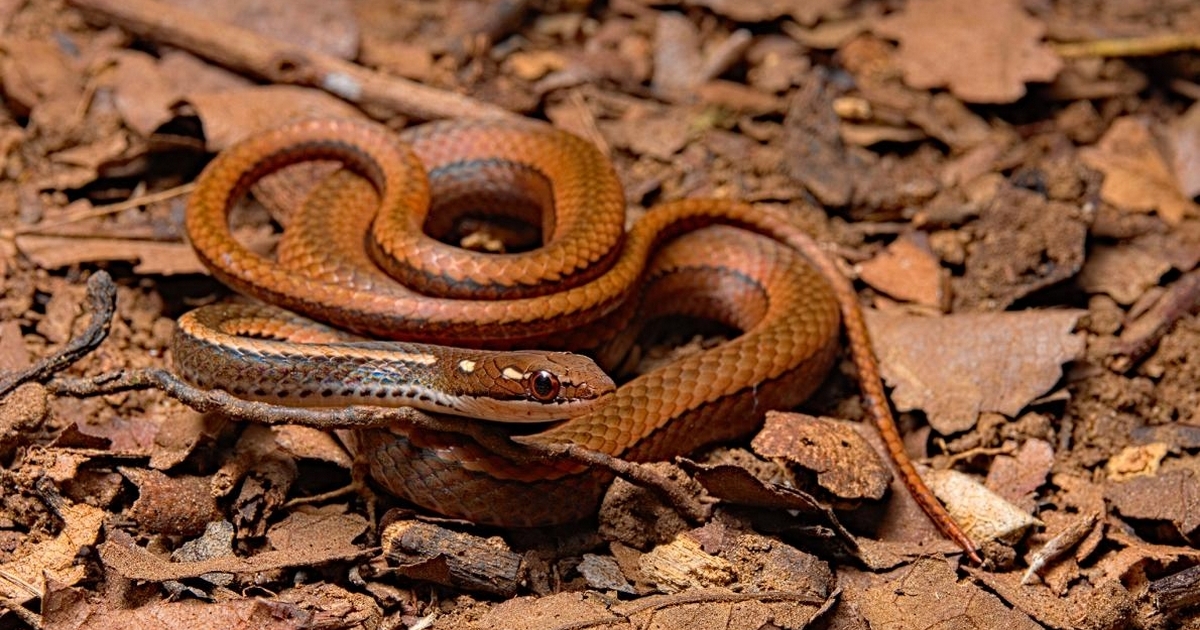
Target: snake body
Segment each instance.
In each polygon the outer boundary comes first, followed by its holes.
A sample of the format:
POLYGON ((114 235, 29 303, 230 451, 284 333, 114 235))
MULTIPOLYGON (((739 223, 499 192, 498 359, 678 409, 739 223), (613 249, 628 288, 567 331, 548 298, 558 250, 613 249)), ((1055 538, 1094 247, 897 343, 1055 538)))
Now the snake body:
MULTIPOLYGON (((791 407, 803 401, 824 378, 836 353, 841 313, 870 408, 918 503, 967 550, 974 550, 912 470, 891 419, 853 288, 805 233, 780 210, 721 200, 684 200, 656 206, 625 231, 622 189, 610 164, 591 144, 539 123, 447 122, 418 126, 400 138, 370 123, 325 120, 300 122, 254 136, 220 153, 201 175, 189 203, 185 228, 201 260, 220 279, 245 294, 338 327, 380 339, 454 345, 456 350, 346 340, 324 328, 309 328, 293 316, 211 306, 182 320, 173 350, 180 375, 201 386, 227 389, 242 397, 298 405, 327 390, 336 403, 380 404, 394 380, 350 365, 424 357, 442 370, 429 382, 452 390, 449 366, 476 366, 468 348, 583 350, 608 364, 635 337, 630 322, 674 314, 713 319, 743 332, 735 339, 661 366, 612 390, 605 376, 587 376, 596 367, 569 354, 570 367, 510 367, 508 387, 524 387, 525 404, 539 399, 534 374, 554 378, 557 410, 544 415, 570 418, 525 440, 572 443, 630 460, 662 460, 753 431, 766 409, 791 407), (337 160, 345 169, 323 180, 287 220, 275 259, 251 252, 231 236, 228 215, 233 205, 259 179, 287 165, 308 160, 337 160), (525 253, 496 255, 463 251, 428 236, 482 206, 542 229, 543 245, 525 253)), ((606 477, 573 464, 511 462, 461 434, 399 428, 359 432, 359 448, 375 480, 394 494, 448 515, 501 525, 541 525, 575 520, 593 512, 606 477)), ((489 402, 481 415, 505 415, 489 402)))

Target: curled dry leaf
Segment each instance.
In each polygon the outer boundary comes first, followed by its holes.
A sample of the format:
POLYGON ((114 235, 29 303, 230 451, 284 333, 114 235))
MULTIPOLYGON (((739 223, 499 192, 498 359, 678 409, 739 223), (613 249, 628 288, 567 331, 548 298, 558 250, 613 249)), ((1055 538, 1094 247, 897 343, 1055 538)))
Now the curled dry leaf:
POLYGON ((1013 417, 1032 400, 1048 391, 1060 379, 1062 363, 1081 357, 1084 347, 1084 338, 1071 332, 1083 311, 1037 311, 1002 313, 965 314, 940 317, 919 317, 868 310, 865 314, 885 379, 893 386, 892 401, 901 411, 922 410, 928 415, 930 424, 943 435, 972 428, 980 412, 989 411, 1013 417))
POLYGON ((919 90, 945 86, 963 101, 982 103, 1009 103, 1024 97, 1026 81, 1051 81, 1061 69, 1063 63, 1041 39, 1046 26, 1029 15, 1017 0, 997 0, 981 3, 961 2, 957 0, 912 0, 902 11, 879 20, 874 27, 875 33, 900 41, 898 61, 907 84, 919 90))
POLYGON ((931 489, 945 504, 948 512, 965 530, 972 540, 981 543, 996 540, 1014 544, 1031 526, 1039 524, 1038 520, 965 474, 952 470, 932 470, 921 474, 931 489))

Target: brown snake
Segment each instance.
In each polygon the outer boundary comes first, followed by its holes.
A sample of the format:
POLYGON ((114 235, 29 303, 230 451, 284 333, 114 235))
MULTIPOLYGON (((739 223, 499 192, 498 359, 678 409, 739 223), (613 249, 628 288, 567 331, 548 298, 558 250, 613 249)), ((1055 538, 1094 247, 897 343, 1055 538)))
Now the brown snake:
MULTIPOLYGON (((650 210, 625 232, 623 191, 610 164, 590 143, 535 122, 441 122, 417 127, 397 137, 372 124, 325 120, 297 123, 251 137, 219 154, 200 176, 189 203, 185 228, 199 256, 216 277, 247 295, 360 334, 406 343, 365 341, 269 307, 209 306, 182 317, 174 344, 176 370, 201 387, 225 389, 240 397, 294 405, 395 404, 510 421, 570 418, 521 441, 569 442, 632 461, 663 460, 751 432, 767 409, 797 406, 823 381, 836 353, 840 312, 868 409, 914 497, 939 528, 979 561, 974 546, 923 484, 905 453, 889 409, 854 288, 807 235, 779 210, 723 200, 683 200, 650 210), (629 322, 673 314, 713 319, 743 332, 740 336, 640 375, 616 389, 597 366, 577 355, 541 352, 508 354, 462 348, 552 348, 586 352, 611 365, 634 338, 629 322), (301 207, 284 216, 285 230, 274 259, 253 253, 231 236, 228 212, 255 182, 286 165, 313 160, 336 160, 345 168, 320 182, 301 207), (542 229, 543 246, 518 254, 473 253, 430 238, 482 207, 542 229), (454 349, 407 342, 450 344, 454 349), (745 229, 703 228, 719 224, 745 229)), ((445 514, 498 525, 529 526, 576 520, 593 512, 607 475, 568 463, 513 463, 464 435, 411 428, 359 432, 359 449, 376 481, 393 493, 445 514)))

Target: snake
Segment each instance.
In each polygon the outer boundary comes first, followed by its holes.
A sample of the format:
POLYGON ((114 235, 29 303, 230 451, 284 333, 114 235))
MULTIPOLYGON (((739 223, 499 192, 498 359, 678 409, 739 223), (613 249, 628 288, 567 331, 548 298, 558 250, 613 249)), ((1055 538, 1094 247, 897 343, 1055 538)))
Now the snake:
POLYGON ((844 329, 867 407, 911 494, 939 529, 978 562, 977 549, 919 478, 892 418, 854 285, 781 207, 720 199, 684 199, 657 204, 626 228, 624 191, 612 163, 593 143, 533 120, 452 120, 427 123, 396 133, 378 124, 356 120, 314 118, 255 133, 219 152, 198 177, 186 209, 185 231, 201 262, 222 282, 261 303, 208 305, 180 317, 171 348, 177 374, 198 387, 224 390, 240 398, 294 406, 396 405, 481 420, 476 435, 401 426, 356 430, 353 445, 376 483, 401 498, 448 516, 505 527, 534 527, 580 520, 593 514, 612 473, 565 461, 516 461, 477 436, 492 434, 521 443, 566 443, 634 462, 666 460, 751 433, 768 410, 794 408, 810 396, 832 368, 844 329), (282 235, 273 256, 254 251, 234 237, 229 214, 260 180, 288 166, 317 161, 335 162, 341 168, 315 182, 302 203, 281 213, 282 235), (674 359, 617 385, 607 374, 636 341, 644 324, 675 316, 708 319, 739 333, 723 343, 674 359), (453 227, 481 214, 541 230, 537 247, 499 254, 462 249, 452 242, 453 227))

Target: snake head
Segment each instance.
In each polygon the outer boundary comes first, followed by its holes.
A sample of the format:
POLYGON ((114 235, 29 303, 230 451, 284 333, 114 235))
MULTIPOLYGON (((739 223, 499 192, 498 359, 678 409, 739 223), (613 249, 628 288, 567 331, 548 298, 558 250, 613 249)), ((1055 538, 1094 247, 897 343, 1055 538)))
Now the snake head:
POLYGON ((616 389, 613 380, 588 357, 571 353, 536 351, 517 351, 480 354, 457 362, 462 381, 475 383, 473 391, 462 391, 460 400, 466 415, 503 422, 541 422, 585 415, 600 406, 616 389))

